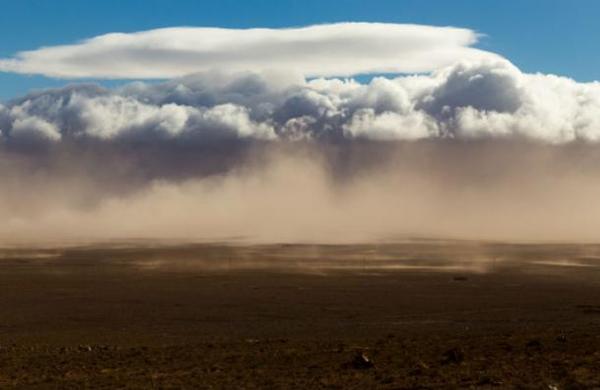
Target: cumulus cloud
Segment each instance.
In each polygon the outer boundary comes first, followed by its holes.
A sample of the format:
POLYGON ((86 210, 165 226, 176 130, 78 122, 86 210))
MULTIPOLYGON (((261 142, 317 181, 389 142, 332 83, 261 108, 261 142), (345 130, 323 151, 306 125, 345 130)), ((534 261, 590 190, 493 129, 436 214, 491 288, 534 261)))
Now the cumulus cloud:
POLYGON ((6 223, 0 229, 0 240, 51 238, 152 238, 215 239, 253 235, 267 241, 355 241, 401 235, 432 235, 468 238, 598 240, 600 211, 596 201, 599 195, 600 83, 580 83, 561 76, 523 73, 506 59, 461 60, 428 74, 373 79, 367 83, 341 78, 302 78, 294 72, 201 73, 158 83, 136 82, 114 89, 79 84, 30 94, 0 105, 0 215, 6 223))
POLYGON ((40 92, 11 101, 0 110, 1 137, 6 145, 19 139, 58 142, 146 142, 162 140, 199 144, 230 141, 293 140, 349 141, 357 139, 382 140, 521 138, 550 143, 594 142, 600 139, 600 83, 579 83, 567 78, 549 75, 523 73, 508 61, 501 60, 462 61, 427 75, 402 76, 390 79, 378 77, 365 85, 350 79, 304 79, 282 73, 273 78, 268 74, 246 72, 233 75, 211 72, 155 84, 137 82, 112 90, 82 84, 40 92))
POLYGON ((459 59, 476 59, 498 56, 469 46, 476 43, 478 35, 469 29, 401 24, 361 23, 338 23, 297 28, 275 29, 259 28, 247 29, 199 28, 188 27, 159 29, 133 33, 114 33, 98 36, 76 44, 47 47, 17 53, 15 57, 0 60, 0 71, 68 78, 166 79, 214 69, 232 71, 293 70, 305 76, 343 76, 372 73, 404 73, 427 72, 446 66, 459 59))
POLYGON ((437 124, 427 116, 421 112, 411 112, 404 114, 397 113, 392 111, 387 111, 379 114, 375 114, 375 110, 371 108, 361 109, 354 113, 351 120, 343 126, 347 135, 352 138, 363 138, 381 140, 395 140, 399 139, 408 140, 413 140, 427 138, 438 134, 437 124))

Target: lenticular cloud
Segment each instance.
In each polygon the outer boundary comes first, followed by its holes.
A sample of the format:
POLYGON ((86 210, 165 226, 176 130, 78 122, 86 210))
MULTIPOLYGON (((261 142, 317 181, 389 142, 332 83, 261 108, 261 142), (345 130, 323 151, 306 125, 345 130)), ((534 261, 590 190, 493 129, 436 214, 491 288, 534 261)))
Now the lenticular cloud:
POLYGON ((167 28, 133 33, 113 33, 95 37, 76 44, 48 47, 18 53, 14 58, 0 60, 0 71, 35 74, 67 78, 121 78, 125 79, 172 78, 213 69, 225 69, 232 72, 240 71, 293 70, 305 76, 346 76, 364 73, 404 73, 427 72, 446 66, 459 59, 494 58, 494 54, 469 47, 477 42, 477 33, 467 29, 400 24, 364 23, 339 23, 298 28, 278 29, 257 28, 249 29, 237 29, 190 27, 167 28))

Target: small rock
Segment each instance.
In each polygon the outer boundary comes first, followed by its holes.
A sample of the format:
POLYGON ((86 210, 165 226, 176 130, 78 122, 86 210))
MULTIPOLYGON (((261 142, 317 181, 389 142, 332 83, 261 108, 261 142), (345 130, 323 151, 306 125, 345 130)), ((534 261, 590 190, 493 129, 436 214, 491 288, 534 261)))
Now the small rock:
POLYGON ((78 348, 80 352, 90 352, 92 351, 92 347, 88 345, 80 345, 78 348))
POLYGON ((526 347, 528 348, 535 349, 540 349, 542 348, 542 344, 540 340, 538 339, 532 339, 526 343, 526 347))
POLYGON ((503 382, 502 380, 496 379, 486 375, 483 375, 479 380, 477 384, 479 385, 477 386, 500 386, 504 383, 503 382))
POLYGON ((464 360, 464 353, 461 349, 457 348, 452 348, 444 353, 443 355, 442 362, 444 364, 459 364, 463 362, 464 360))
POLYGON ((454 276, 453 279, 455 281, 466 281, 469 279, 465 276, 454 276))
POLYGON ((429 371, 429 366, 423 362, 419 360, 416 365, 411 371, 410 369, 410 374, 414 376, 418 376, 423 375, 428 369, 429 371))
POLYGON ((217 373, 222 371, 223 369, 223 367, 217 364, 212 366, 207 370, 212 373, 217 373))
POLYGON ((358 352, 350 364, 352 368, 357 369, 369 369, 374 367, 374 364, 367 355, 363 352, 358 352))

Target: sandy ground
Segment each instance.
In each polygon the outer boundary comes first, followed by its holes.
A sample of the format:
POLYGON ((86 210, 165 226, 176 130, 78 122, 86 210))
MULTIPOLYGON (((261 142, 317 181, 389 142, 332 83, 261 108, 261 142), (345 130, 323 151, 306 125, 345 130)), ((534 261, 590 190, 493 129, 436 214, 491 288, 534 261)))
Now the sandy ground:
POLYGON ((415 241, 395 244, 339 246, 292 245, 241 246, 209 244, 150 247, 144 243, 82 247, 38 249, 19 248, 0 250, 0 388, 141 388, 269 388, 412 389, 439 388, 600 389, 600 245, 517 245, 461 242, 415 241))

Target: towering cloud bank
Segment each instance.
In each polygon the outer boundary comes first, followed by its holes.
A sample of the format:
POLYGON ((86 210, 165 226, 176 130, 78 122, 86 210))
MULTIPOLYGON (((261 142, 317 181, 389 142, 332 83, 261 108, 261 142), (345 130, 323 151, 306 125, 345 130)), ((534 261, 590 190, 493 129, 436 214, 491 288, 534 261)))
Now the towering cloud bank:
POLYGON ((4 145, 76 143, 87 142, 107 143, 156 142, 181 142, 187 144, 204 144, 224 141, 287 140, 309 139, 335 142, 360 139, 382 140, 521 138, 551 143, 594 142, 600 138, 600 83, 580 83, 556 76, 524 74, 506 60, 485 60, 476 62, 463 61, 429 75, 403 76, 392 79, 376 78, 366 85, 350 79, 313 79, 309 81, 281 73, 273 74, 244 73, 236 74, 205 73, 157 84, 133 83, 116 90, 108 90, 92 85, 74 85, 62 89, 43 91, 15 100, 0 108, 0 128, 4 145))
POLYGON ((549 75, 523 73, 505 59, 468 48, 476 36, 468 30, 361 24, 347 24, 294 30, 227 31, 216 29, 188 31, 175 48, 170 37, 180 30, 166 30, 121 36, 108 35, 73 46, 42 49, 2 63, 1 67, 36 73, 43 61, 48 74, 74 76, 165 77, 198 68, 224 65, 226 72, 207 71, 163 82, 134 82, 115 89, 82 84, 37 92, 0 105, 0 219, 0 242, 58 239, 161 238, 212 239, 243 236, 268 241, 355 241, 415 234, 474 238, 600 240, 600 170, 600 85, 549 75), (301 74, 347 74, 377 71, 428 71, 434 72, 391 78, 377 77, 367 83, 341 78, 306 78, 301 74), (265 49, 277 46, 277 53, 268 53, 275 70, 264 67, 265 49), (117 68, 96 58, 126 56, 117 68), (281 71, 291 63, 299 64, 301 73, 281 71), (422 60, 433 52, 438 54, 429 69, 422 60), (220 52, 235 40, 242 48, 220 52), (349 58, 356 52, 365 53, 365 60, 349 58), (313 59, 307 45, 315 49, 313 59))

